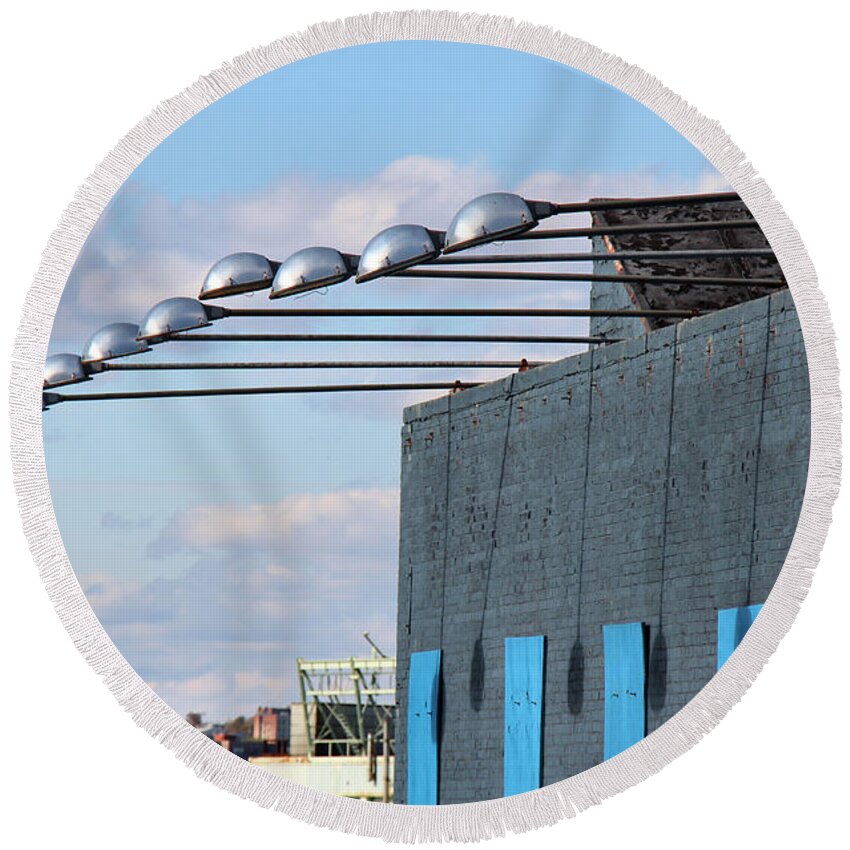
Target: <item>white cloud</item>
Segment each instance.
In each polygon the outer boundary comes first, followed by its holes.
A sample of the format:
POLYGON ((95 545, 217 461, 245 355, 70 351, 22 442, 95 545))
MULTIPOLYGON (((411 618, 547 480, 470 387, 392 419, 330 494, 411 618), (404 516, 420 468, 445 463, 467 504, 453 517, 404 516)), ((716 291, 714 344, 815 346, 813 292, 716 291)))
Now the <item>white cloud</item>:
POLYGON ((238 715, 250 716, 257 706, 270 704, 281 706, 288 704, 287 694, 297 688, 297 675, 294 671, 290 676, 276 676, 236 671, 228 673, 208 672, 187 679, 162 679, 149 682, 152 688, 172 707, 181 706, 180 713, 186 714, 190 711, 201 711, 206 722, 220 722, 238 715), (232 701, 234 692, 240 694, 242 700, 237 708, 232 701), (195 707, 183 710, 187 706, 195 707))
POLYGON ((463 203, 476 195, 499 188, 495 175, 479 165, 462 165, 452 161, 412 155, 391 163, 376 176, 363 184, 350 186, 337 197, 326 214, 314 222, 311 229, 314 239, 328 238, 328 234, 333 234, 339 244, 351 246, 350 250, 357 251, 378 231, 397 223, 419 223, 435 229, 444 229, 454 213, 463 203))
MULTIPOLYGON (((386 550, 386 540, 394 540, 395 534, 387 535, 384 530, 397 526, 398 490, 374 489, 370 490, 350 490, 312 494, 308 493, 287 497, 276 503, 247 505, 215 504, 197 506, 175 516, 153 547, 154 552, 165 553, 181 548, 201 551, 214 550, 265 552, 285 557, 310 553, 367 553, 386 550)), ((278 575, 287 575, 288 567, 274 566, 278 575)))
POLYGON ((355 558, 318 556, 299 560, 281 574, 277 564, 273 570, 263 557, 242 554, 219 559, 200 559, 184 574, 168 580, 160 579, 145 583, 122 577, 104 575, 83 583, 87 596, 117 647, 142 677, 180 714, 195 710, 205 711, 210 720, 219 720, 251 712, 258 704, 285 704, 298 698, 295 657, 342 657, 370 651, 361 634, 368 630, 385 652, 394 653, 396 621, 396 557, 355 558))
POLYGON ((182 574, 145 581, 103 570, 80 577, 84 592, 121 652, 162 697, 181 713, 201 709, 212 720, 250 712, 259 704, 285 703, 298 698, 295 657, 342 657, 369 650, 361 636, 367 629, 386 652, 394 652, 396 616, 398 496, 395 490, 348 490, 290 497, 275 503, 243 506, 203 505, 177 514, 161 533, 154 548, 163 553, 181 549, 198 550, 198 559, 182 574))

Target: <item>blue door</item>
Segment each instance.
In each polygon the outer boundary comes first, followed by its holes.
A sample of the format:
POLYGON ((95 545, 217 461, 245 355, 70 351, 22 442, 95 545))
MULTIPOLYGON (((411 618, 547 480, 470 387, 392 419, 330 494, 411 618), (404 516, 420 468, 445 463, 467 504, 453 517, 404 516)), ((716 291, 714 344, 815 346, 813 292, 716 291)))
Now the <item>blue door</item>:
POLYGON ((762 604, 757 604, 735 608, 718 610, 717 637, 717 670, 725 663, 737 647, 752 624, 762 607, 762 604))
POLYGON ((504 795, 509 796, 537 789, 541 784, 543 686, 545 636, 511 637, 505 639, 505 719, 504 742, 504 795))
POLYGON ((436 805, 438 801, 438 711, 441 650, 412 653, 410 659, 407 718, 407 803, 413 805, 436 805))
POLYGON ((645 736, 645 684, 646 678, 645 663, 644 630, 641 622, 603 626, 604 662, 604 760, 613 757, 639 741, 645 736))

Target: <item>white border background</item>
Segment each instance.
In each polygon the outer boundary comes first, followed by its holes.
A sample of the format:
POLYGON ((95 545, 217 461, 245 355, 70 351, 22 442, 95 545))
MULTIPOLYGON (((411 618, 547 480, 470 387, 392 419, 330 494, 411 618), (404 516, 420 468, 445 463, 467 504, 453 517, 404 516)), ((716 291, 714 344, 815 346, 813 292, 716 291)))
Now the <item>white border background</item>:
MULTIPOLYGON (((52 609, 20 532, 7 451, 0 453, 0 522, 5 603, 0 615, 3 830, 9 846, 150 847, 231 848, 238 844, 308 842, 322 849, 346 841, 365 847, 379 842, 323 831, 235 798, 202 781, 126 716, 74 647, 52 609)), ((399 7, 376 0, 314 1, 286 11, 282 3, 148 0, 134 12, 116 3, 80 1, 21 6, 3 27, 2 225, 4 304, 0 324, 5 378, 18 318, 41 251, 77 187, 121 137, 151 108, 234 55, 326 19, 399 7)), ((839 22, 825 0, 806 2, 796 14, 723 0, 691 5, 663 0, 548 3, 526 8, 497 0, 460 3, 447 1, 422 6, 507 15, 560 29, 639 65, 722 125, 755 162, 800 232, 819 273, 837 327, 841 363, 850 363, 850 282, 843 256, 849 242, 838 195, 848 192, 846 136, 841 123, 846 113, 846 49, 839 22)), ((619 848, 740 847, 839 846, 845 835, 850 677, 844 650, 850 584, 845 553, 850 547, 845 493, 812 589, 797 621, 749 694, 705 740, 656 776, 570 821, 545 830, 497 841, 515 846, 619 848)))

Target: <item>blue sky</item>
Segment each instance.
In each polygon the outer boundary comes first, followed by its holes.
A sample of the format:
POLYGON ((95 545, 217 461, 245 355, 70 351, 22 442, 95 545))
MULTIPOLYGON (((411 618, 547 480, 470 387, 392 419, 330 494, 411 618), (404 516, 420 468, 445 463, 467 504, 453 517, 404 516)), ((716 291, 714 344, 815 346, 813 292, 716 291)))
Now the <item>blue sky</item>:
MULTIPOLYGON (((443 229, 462 202, 487 191, 504 190, 555 201, 715 190, 726 184, 691 145, 645 108, 594 79, 538 57, 495 48, 443 43, 402 42, 349 48, 308 59, 267 75, 210 106, 164 141, 133 174, 99 220, 71 273, 54 323, 50 352, 80 351, 91 332, 111 321, 140 321, 149 306, 168 296, 196 294, 208 266, 237 249, 258 251, 277 260, 313 243, 357 253, 372 234, 393 223, 415 222, 443 229)), ((394 650, 399 434, 402 407, 428 394, 113 402, 59 406, 44 415, 44 439, 54 507, 68 554, 93 606, 115 643, 145 679, 178 711, 203 710, 211 721, 253 711, 258 704, 285 704, 297 697, 295 658, 353 654, 367 648, 360 635, 367 629, 388 652, 394 650)), ((299 306, 583 306, 588 298, 583 285, 442 283, 395 279, 356 286, 349 282, 294 302, 299 306)), ((100 375, 83 390, 453 378, 456 374, 363 372, 137 373, 100 375)), ((425 347, 170 344, 142 356, 148 359, 415 359, 435 354, 425 347)), ((585 332, 584 321, 464 321, 381 320, 380 329, 401 331, 585 332)), ((217 326, 221 330, 363 331, 378 326, 349 320, 230 320, 217 326)), ((503 347, 443 346, 439 357, 554 358, 578 350, 571 346, 503 347)), ((228 300, 228 306, 267 304, 262 293, 228 300)), ((574 216, 555 220, 557 227, 586 220, 574 216)), ((587 249, 585 242, 570 242, 569 250, 587 249)))
POLYGON ((176 199, 258 189, 290 173, 321 181, 363 179, 395 159, 415 155, 464 163, 483 162, 504 185, 515 185, 528 175, 532 155, 534 171, 623 171, 648 169, 658 174, 693 174, 705 171, 705 159, 675 131, 636 102, 608 86, 551 61, 500 49, 438 42, 399 42, 347 48, 307 59, 270 74, 214 104, 175 133, 139 167, 136 178, 176 199))

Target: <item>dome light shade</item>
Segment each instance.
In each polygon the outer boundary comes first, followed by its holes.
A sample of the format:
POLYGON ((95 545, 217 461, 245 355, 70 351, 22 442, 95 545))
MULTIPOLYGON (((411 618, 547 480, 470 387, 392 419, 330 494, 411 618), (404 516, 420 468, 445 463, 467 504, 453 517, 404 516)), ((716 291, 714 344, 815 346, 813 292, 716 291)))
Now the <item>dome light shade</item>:
POLYGON ((45 362, 43 388, 48 389, 81 382, 91 380, 79 355, 64 353, 48 357, 45 362))
POLYGON ((199 298, 203 300, 228 296, 270 288, 274 274, 273 264, 265 257, 257 253, 242 252, 229 255, 216 262, 208 272, 200 291, 199 298))
POLYGON ((442 232, 429 230, 419 225, 396 225, 383 230, 371 239, 364 249, 358 264, 356 282, 361 283, 365 281, 384 276, 436 258, 440 253, 444 236, 442 232))
POLYGON ((348 254, 343 254, 334 248, 322 247, 310 247, 298 251, 282 262, 275 275, 269 297, 273 299, 305 292, 342 282, 350 277, 355 271, 359 257, 348 254))
POLYGON ((162 343, 171 335, 180 332, 209 326, 212 319, 224 316, 224 309, 205 306, 198 300, 185 297, 173 297, 160 302, 150 309, 140 326, 137 338, 150 344, 162 343))
POLYGON ((446 233, 446 244, 444 250, 446 254, 494 241, 524 232, 535 227, 540 219, 554 214, 555 206, 546 202, 527 201, 516 194, 498 192, 479 196, 462 207, 453 218, 446 233))
POLYGON ((149 346, 145 341, 136 339, 140 329, 136 324, 119 322, 107 325, 96 332, 90 339, 84 349, 81 359, 83 365, 91 364, 149 351, 149 346))

